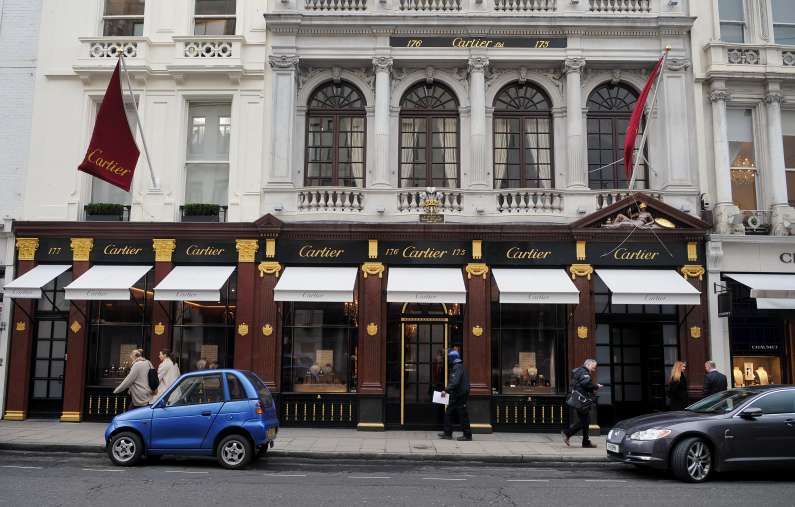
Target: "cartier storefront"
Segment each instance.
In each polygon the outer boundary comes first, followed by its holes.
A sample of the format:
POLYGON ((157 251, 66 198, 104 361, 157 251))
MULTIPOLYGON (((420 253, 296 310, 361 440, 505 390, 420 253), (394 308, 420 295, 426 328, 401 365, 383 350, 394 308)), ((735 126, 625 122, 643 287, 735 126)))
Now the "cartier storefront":
MULTIPOLYGON (((460 349, 471 381, 470 411, 475 430, 552 431, 566 424, 568 416, 564 403, 571 369, 593 356, 600 360, 599 380, 607 386, 599 401, 599 424, 607 425, 619 418, 665 407, 664 384, 669 368, 679 357, 696 365, 708 357, 703 273, 705 224, 645 195, 639 194, 568 225, 360 224, 315 224, 283 222, 269 215, 253 223, 200 224, 16 223, 18 277, 5 291, 14 301, 8 404, 5 419, 23 419, 32 415, 60 417, 64 422, 108 418, 126 408, 126 399, 111 392, 126 372, 126 358, 131 348, 143 348, 155 364, 157 350, 172 349, 182 371, 229 366, 256 371, 277 395, 282 425, 347 426, 361 429, 432 428, 441 422, 441 408, 431 403, 433 391, 444 386, 447 370, 445 349, 460 349)), ((697 392, 701 380, 694 368, 690 387, 697 392)))

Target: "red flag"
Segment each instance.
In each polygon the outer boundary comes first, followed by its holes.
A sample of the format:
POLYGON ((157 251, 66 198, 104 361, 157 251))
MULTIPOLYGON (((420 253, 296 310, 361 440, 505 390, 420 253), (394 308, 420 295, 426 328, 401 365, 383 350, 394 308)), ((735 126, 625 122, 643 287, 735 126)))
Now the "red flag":
POLYGON ((99 110, 91 140, 85 157, 78 169, 125 190, 129 191, 137 162, 140 154, 128 122, 122 92, 119 61, 114 71, 99 110))
POLYGON ((663 56, 657 63, 651 73, 637 101, 629 122, 625 137, 624 154, 624 162, 626 178, 630 180, 632 176, 633 168, 633 154, 639 127, 645 108, 649 93, 654 84, 661 69, 665 56, 663 56))

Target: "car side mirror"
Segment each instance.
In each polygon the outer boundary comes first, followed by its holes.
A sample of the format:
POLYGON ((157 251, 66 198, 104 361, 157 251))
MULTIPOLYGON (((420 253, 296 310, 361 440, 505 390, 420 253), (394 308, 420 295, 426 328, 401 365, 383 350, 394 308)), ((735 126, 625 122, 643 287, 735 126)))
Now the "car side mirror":
POLYGON ((763 412, 761 408, 755 407, 749 407, 740 412, 740 417, 751 420, 755 419, 762 416, 763 412))

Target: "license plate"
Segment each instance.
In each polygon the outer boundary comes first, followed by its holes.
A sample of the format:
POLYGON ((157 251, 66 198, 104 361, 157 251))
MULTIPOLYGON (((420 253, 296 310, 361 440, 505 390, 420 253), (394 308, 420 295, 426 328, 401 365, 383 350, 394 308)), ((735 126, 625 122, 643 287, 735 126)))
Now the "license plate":
POLYGON ((619 445, 611 443, 607 443, 606 445, 607 451, 617 453, 619 453, 619 445))

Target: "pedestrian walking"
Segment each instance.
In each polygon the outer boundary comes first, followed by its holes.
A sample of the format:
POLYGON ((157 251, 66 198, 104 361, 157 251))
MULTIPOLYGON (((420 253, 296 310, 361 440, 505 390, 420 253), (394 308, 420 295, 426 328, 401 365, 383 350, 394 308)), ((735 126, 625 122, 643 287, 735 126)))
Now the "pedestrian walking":
POLYGON ((160 363, 158 367, 158 375, 159 383, 156 396, 159 396, 167 390, 176 380, 181 375, 180 370, 168 348, 160 351, 159 355, 160 363))
POLYGON ((452 427, 452 419, 455 418, 462 428, 463 436, 458 438, 459 441, 472 441, 472 435, 467 404, 470 388, 468 373, 465 368, 458 350, 450 350, 448 354, 448 359, 452 366, 450 371, 448 384, 443 391, 449 398, 444 417, 444 429, 443 433, 439 433, 439 437, 443 439, 452 439, 453 430, 452 427))
POLYGON ((728 385, 726 376, 718 371, 717 372, 715 361, 710 360, 705 363, 705 369, 706 373, 703 386, 703 398, 726 390, 728 385))
POLYGON ((669 400, 669 407, 671 411, 682 411, 688 404, 688 387, 686 373, 686 364, 681 361, 676 361, 673 366, 667 388, 669 400))
POLYGON ((572 409, 575 421, 570 427, 562 432, 564 443, 570 447, 570 438, 579 431, 583 433, 582 448, 596 448, 595 444, 591 443, 589 436, 589 420, 591 408, 595 403, 597 390, 603 386, 594 382, 597 366, 597 360, 587 358, 581 366, 572 370, 572 380, 571 387, 572 391, 566 402, 572 409))
POLYGON ((145 406, 152 400, 153 390, 149 382, 149 371, 153 369, 152 363, 143 356, 143 350, 137 349, 131 352, 129 356, 132 363, 129 372, 125 378, 113 392, 117 394, 128 390, 131 401, 128 410, 145 406))

